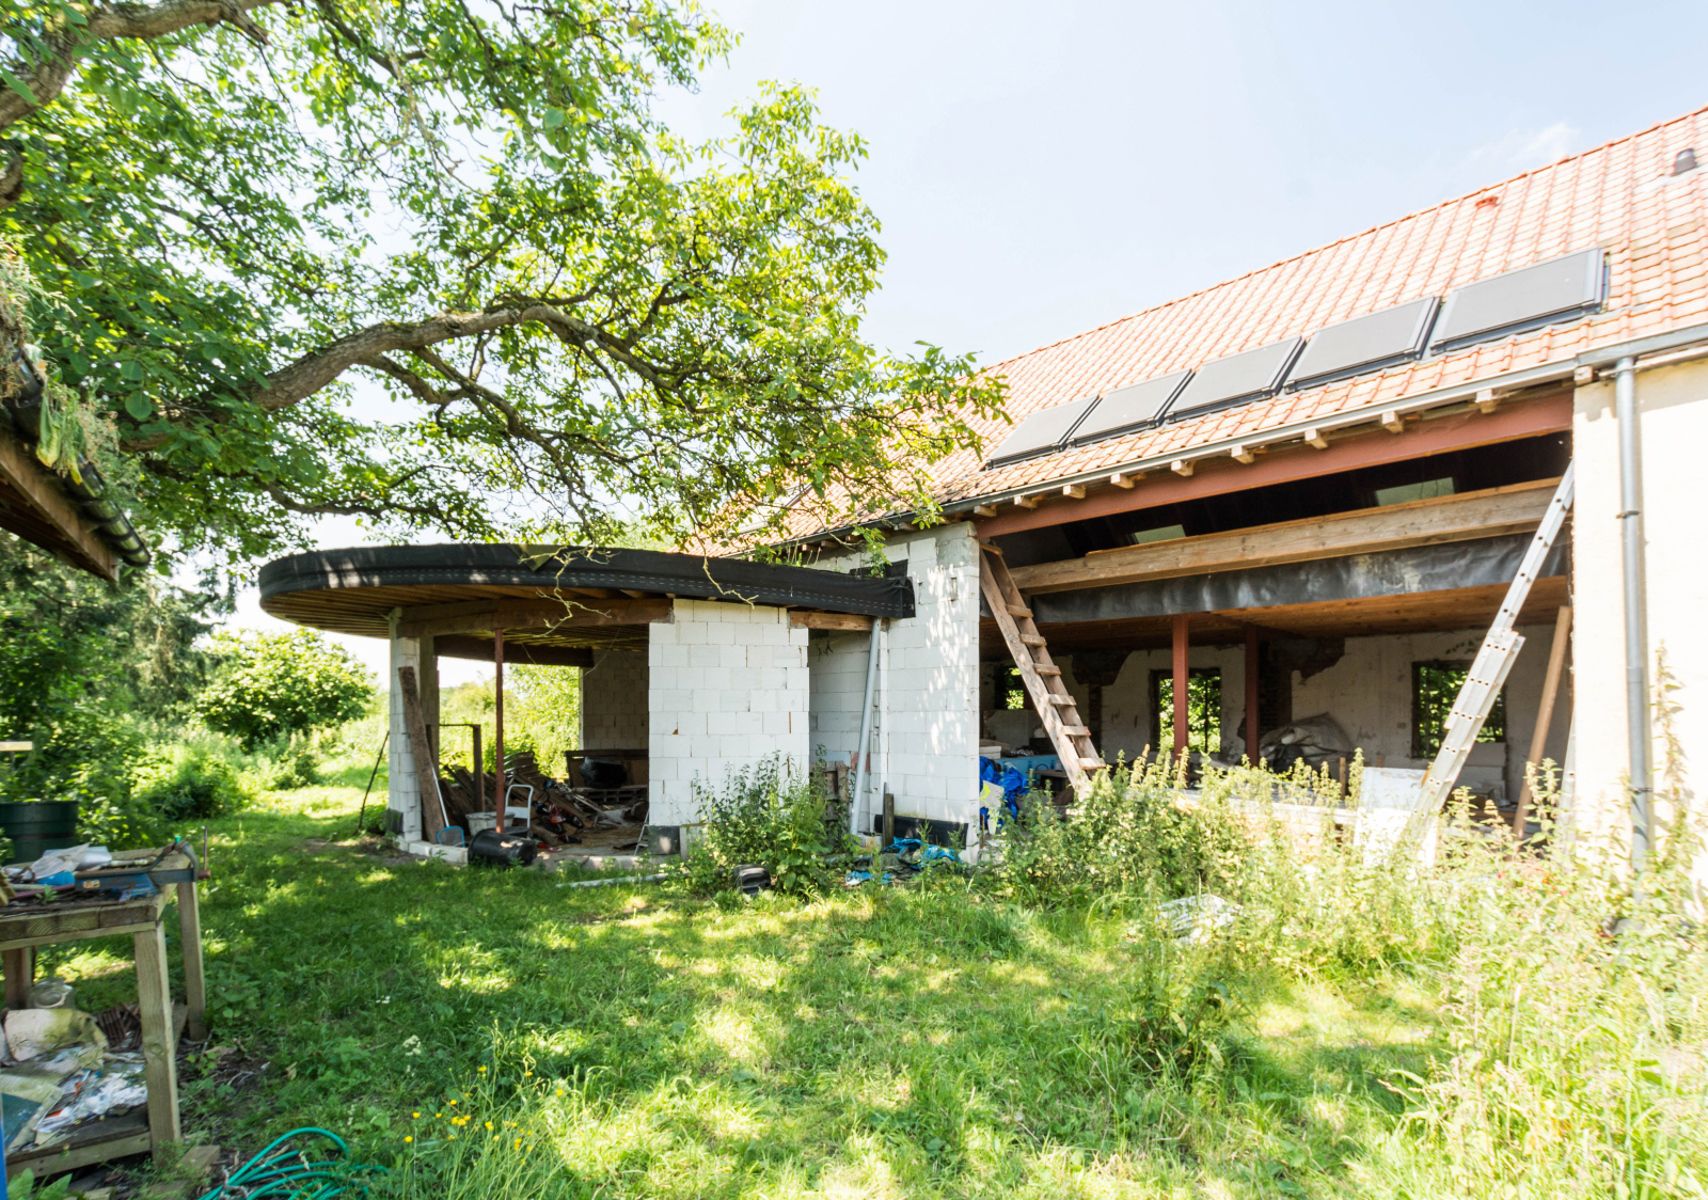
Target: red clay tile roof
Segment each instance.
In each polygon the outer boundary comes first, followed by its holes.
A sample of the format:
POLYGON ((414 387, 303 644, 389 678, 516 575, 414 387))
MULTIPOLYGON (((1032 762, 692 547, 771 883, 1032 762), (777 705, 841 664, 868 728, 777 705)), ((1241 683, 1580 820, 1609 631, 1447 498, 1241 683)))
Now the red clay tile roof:
MULTIPOLYGON (((940 500, 949 503, 1046 484, 1304 421, 1332 417, 1534 367, 1565 362, 1586 351, 1708 322, 1708 167, 1672 179, 1674 156, 1688 146, 1708 160, 1708 107, 1657 126, 1002 362, 990 368, 1008 379, 1008 417, 1015 424, 1040 409, 1181 370, 1579 250, 1603 246, 1610 262, 1609 296, 1599 313, 1390 369, 1272 398, 990 470, 983 469, 984 454, 957 452, 932 468, 940 500)), ((975 421, 988 453, 1011 429, 1009 421, 975 421)))

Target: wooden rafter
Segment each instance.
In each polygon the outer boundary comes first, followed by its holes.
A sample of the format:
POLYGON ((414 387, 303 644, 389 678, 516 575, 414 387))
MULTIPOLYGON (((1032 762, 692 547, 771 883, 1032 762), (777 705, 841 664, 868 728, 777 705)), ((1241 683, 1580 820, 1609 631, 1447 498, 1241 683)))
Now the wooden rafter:
POLYGON ((1282 564, 1490 537, 1533 530, 1547 508, 1558 479, 1548 479, 1450 496, 1101 551, 1079 558, 1013 568, 1015 583, 1026 593, 1043 593, 1282 564))
POLYGON ((51 473, 39 464, 33 454, 9 435, 0 433, 0 495, 0 510, 11 508, 10 520, 0 511, 0 525, 79 567, 111 580, 117 580, 118 564, 115 555, 69 497, 53 483, 51 473))

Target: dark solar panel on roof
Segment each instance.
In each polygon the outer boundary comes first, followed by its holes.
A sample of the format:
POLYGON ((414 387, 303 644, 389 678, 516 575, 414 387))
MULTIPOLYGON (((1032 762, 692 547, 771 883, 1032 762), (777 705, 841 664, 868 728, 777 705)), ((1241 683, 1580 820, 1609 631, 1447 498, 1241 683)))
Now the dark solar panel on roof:
POLYGON ((1072 436, 1073 444, 1078 445, 1132 431, 1154 422, 1162 416, 1169 403, 1191 375, 1191 371, 1181 371, 1116 390, 1105 395, 1097 406, 1082 420, 1072 436))
POLYGON ((1605 275, 1603 251, 1597 247, 1461 287, 1448 295, 1429 343, 1432 350, 1452 349, 1478 340, 1585 313, 1599 306, 1602 301, 1605 275))
POLYGON ((989 457, 986 466, 997 466, 1051 452, 1061 447, 1074 432, 1075 428, 1097 403, 1098 398, 1094 396, 1042 410, 1028 417, 1015 427, 989 457))
POLYGON ((1212 362, 1201 367, 1183 389, 1169 411, 1170 417, 1233 404, 1267 395, 1275 391, 1302 345, 1303 339, 1295 337, 1212 362))
POLYGON ((1301 389, 1417 357, 1421 353, 1438 300, 1431 296, 1366 316, 1339 323, 1314 334, 1293 367, 1287 386, 1291 389, 1301 389))

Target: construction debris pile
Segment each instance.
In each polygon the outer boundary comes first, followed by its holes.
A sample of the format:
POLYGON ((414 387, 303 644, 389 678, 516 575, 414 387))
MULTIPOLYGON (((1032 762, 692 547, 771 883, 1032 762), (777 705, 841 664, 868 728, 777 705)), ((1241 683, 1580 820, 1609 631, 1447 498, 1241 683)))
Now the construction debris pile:
MULTIPOLYGON (((572 779, 560 779, 544 773, 532 752, 519 751, 505 754, 506 829, 520 832, 525 824, 529 835, 544 849, 582 844, 590 833, 634 827, 636 841, 647 817, 647 788, 630 782, 628 769, 620 762, 592 759, 572 763, 572 779)), ((440 788, 448 823, 462 828, 468 837, 493 826, 494 795, 498 784, 491 771, 474 772, 455 764, 441 775, 440 788)))

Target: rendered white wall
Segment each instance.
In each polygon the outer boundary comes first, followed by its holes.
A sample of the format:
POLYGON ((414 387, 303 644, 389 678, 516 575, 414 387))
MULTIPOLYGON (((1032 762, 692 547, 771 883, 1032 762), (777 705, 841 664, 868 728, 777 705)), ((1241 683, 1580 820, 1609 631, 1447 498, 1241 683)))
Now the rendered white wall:
POLYGON ((716 788, 731 773, 777 754, 802 773, 810 768, 808 630, 791 625, 786 610, 745 604, 677 600, 673 620, 649 626, 649 820, 655 824, 683 824, 695 822, 694 783, 716 788))
MULTIPOLYGON (((979 718, 978 616, 979 606, 978 548, 970 525, 958 523, 895 538, 885 546, 889 562, 905 562, 915 591, 916 616, 889 621, 880 641, 879 675, 874 703, 871 786, 861 812, 861 828, 868 828, 886 789, 895 795, 897 814, 956 823, 977 822, 977 749, 979 718)), ((852 762, 856 749, 865 677, 868 634, 822 635, 814 640, 812 658, 813 745, 827 760, 852 762)), ((815 565, 832 570, 856 570, 865 559, 859 554, 822 559, 815 565)))
MULTIPOLYGON (((1699 795, 1708 794, 1701 749, 1708 741, 1708 567, 1703 558, 1702 446, 1708 443, 1708 364, 1694 363, 1640 372, 1636 377, 1644 471, 1643 520, 1645 525, 1651 677, 1655 658, 1662 655, 1677 685, 1669 700, 1678 707, 1674 729, 1687 755, 1693 752, 1695 777, 1684 780, 1699 795)), ((1612 382, 1577 389, 1574 406, 1574 451, 1578 494, 1572 526, 1574 585, 1574 648, 1578 707, 1575 715, 1576 831, 1598 842, 1609 839, 1624 845, 1628 832, 1624 619, 1620 549, 1618 435, 1612 382)), ((1653 756, 1658 780, 1666 759, 1658 730, 1653 756)))
POLYGON ((619 649, 595 650, 593 663, 582 672, 581 747, 590 750, 636 749, 648 746, 649 653, 645 649, 619 649))

